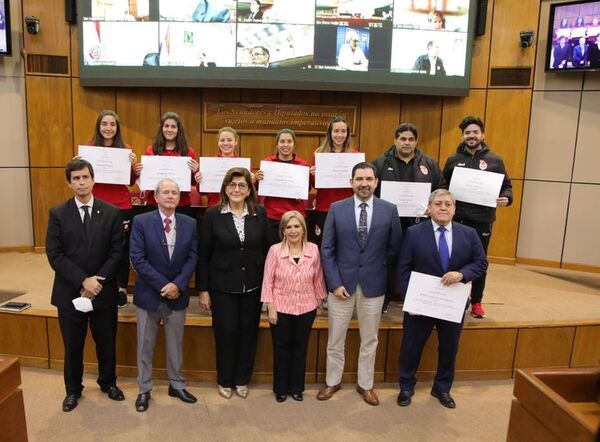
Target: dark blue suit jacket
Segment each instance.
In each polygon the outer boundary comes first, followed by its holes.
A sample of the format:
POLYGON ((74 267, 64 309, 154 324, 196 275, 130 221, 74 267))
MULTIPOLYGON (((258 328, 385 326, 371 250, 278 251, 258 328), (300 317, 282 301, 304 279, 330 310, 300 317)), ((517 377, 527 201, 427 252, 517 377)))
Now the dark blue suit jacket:
POLYGON ((356 291, 356 286, 360 283, 363 293, 367 298, 386 294, 387 280, 387 268, 388 262, 394 262, 397 256, 402 238, 402 234, 396 206, 377 197, 373 197, 373 208, 371 224, 365 245, 361 247, 358 240, 358 233, 353 196, 332 204, 325 223, 321 248, 322 263, 328 288, 332 290, 343 285, 348 292, 352 294, 356 291))
MULTIPOLYGON (((401 294, 405 295, 407 289, 411 271, 442 277, 444 273, 441 266, 431 219, 408 228, 402 245, 398 267, 398 276, 401 294)), ((472 228, 453 221, 452 226, 452 248, 448 271, 457 271, 463 274, 463 282, 469 282, 479 277, 486 271, 488 264, 481 242, 476 231, 472 228)))
POLYGON ((197 232, 196 221, 190 217, 177 213, 175 217, 176 235, 175 246, 171 260, 169 257, 168 248, 161 218, 158 209, 148 213, 136 216, 133 221, 130 242, 130 258, 137 275, 134 294, 134 304, 145 309, 153 311, 157 310, 161 301, 166 301, 170 308, 174 310, 180 310, 185 308, 189 305, 188 283, 197 263, 197 232), (173 301, 160 296, 160 291, 168 282, 172 282, 179 288, 180 296, 173 301))

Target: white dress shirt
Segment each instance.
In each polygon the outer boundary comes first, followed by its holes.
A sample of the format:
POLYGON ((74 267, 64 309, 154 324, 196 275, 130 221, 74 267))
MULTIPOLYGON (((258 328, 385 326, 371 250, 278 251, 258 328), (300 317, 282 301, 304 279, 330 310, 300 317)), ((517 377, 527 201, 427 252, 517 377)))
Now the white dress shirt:
POLYGON ((84 205, 89 207, 88 212, 91 220, 94 201, 94 199, 93 194, 89 201, 85 204, 81 202, 76 198, 74 198, 77 207, 79 211, 80 216, 83 224, 84 214, 85 216, 85 211, 83 208, 84 205))
MULTIPOLYGON (((452 253, 453 236, 452 231, 452 221, 445 226, 446 232, 444 232, 444 236, 447 244, 449 253, 449 257, 451 257, 452 253)), ((436 243, 439 252, 439 240, 441 233, 437 230, 440 226, 432 220, 432 226, 433 226, 436 243)))
MULTIPOLYGON (((166 244, 168 248, 169 258, 171 258, 175 247, 176 239, 176 218, 174 213, 168 217, 172 220, 170 225, 171 229, 168 233, 164 230, 165 236, 166 244)), ((163 231, 166 225, 165 220, 167 217, 159 209, 159 213, 162 221, 163 231)))
MULTIPOLYGON (((366 208, 367 216, 367 232, 369 232, 371 224, 373 209, 373 195, 369 200, 365 202, 367 204, 366 208)), ((355 219, 358 230, 361 210, 360 204, 364 203, 354 195, 355 215, 355 219)))

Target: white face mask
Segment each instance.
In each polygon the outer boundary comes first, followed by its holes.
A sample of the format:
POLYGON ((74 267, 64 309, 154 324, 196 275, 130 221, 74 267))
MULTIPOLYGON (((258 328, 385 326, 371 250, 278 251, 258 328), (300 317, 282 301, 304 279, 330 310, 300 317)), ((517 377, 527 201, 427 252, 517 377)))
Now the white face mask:
POLYGON ((79 297, 72 300, 74 306, 76 310, 83 312, 88 312, 93 310, 93 307, 92 302, 89 298, 85 297, 79 297))

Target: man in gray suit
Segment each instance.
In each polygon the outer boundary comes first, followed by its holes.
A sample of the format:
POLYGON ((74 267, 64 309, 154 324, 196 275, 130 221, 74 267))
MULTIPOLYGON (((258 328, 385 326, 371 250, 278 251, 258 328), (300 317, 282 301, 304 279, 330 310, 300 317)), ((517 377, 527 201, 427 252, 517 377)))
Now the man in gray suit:
POLYGON ((331 207, 326 219, 321 247, 322 263, 328 288, 333 293, 329 297, 329 332, 327 352, 326 384, 317 395, 318 400, 328 400, 340 389, 344 366, 344 350, 347 330, 355 308, 357 313, 361 339, 359 358, 357 391, 369 405, 378 405, 378 398, 373 389, 373 383, 376 351, 378 342, 378 331, 387 283, 387 263, 396 261, 402 236, 397 210, 394 205, 373 195, 378 183, 375 167, 371 163, 362 162, 353 167, 351 182, 354 196, 335 203, 331 207))
POLYGON ((130 245, 130 258, 137 275, 133 301, 137 308, 137 356, 139 393, 135 405, 137 411, 142 412, 148 408, 152 387, 152 362, 159 323, 164 323, 167 357, 167 372, 169 379, 169 396, 176 397, 187 403, 194 403, 198 400, 185 389, 186 383, 181 373, 183 356, 182 344, 187 305, 189 305, 188 282, 195 269, 197 260, 197 237, 196 220, 182 214, 174 213, 180 198, 179 186, 172 179, 162 179, 156 186, 155 197, 159 209, 136 217, 133 224, 130 245))

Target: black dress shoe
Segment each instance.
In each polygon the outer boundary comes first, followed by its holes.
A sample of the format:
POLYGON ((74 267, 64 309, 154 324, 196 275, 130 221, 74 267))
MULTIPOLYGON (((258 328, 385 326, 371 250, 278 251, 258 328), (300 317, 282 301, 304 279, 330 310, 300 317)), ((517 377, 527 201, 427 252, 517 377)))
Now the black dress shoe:
POLYGON ((180 399, 182 401, 186 403, 196 403, 198 399, 186 390, 184 389, 179 390, 174 388, 171 386, 169 386, 168 394, 172 397, 176 397, 180 399))
POLYGON ((287 395, 283 394, 276 394, 276 401, 278 402, 282 402, 286 401, 287 397, 287 395))
POLYGON ((113 385, 106 388, 102 388, 101 390, 106 393, 111 400, 120 401, 124 401, 125 399, 124 395, 121 389, 120 389, 115 385, 113 385))
POLYGON ((436 397, 443 406, 453 409, 457 407, 455 402, 449 393, 438 393, 432 390, 431 393, 432 396, 436 397))
POLYGON ((414 395, 414 390, 401 390, 397 398, 397 404, 400 406, 406 406, 410 405, 412 396, 414 395))
POLYGON ((303 401, 303 394, 301 393, 291 393, 292 398, 296 401, 303 401))
POLYGON ((78 400, 81 396, 81 394, 72 393, 68 393, 63 401, 62 408, 64 412, 69 412, 76 408, 78 404, 78 400))
POLYGON ((151 393, 149 392, 138 394, 135 404, 136 411, 140 412, 144 412, 148 409, 149 403, 149 401, 151 397, 151 393))

